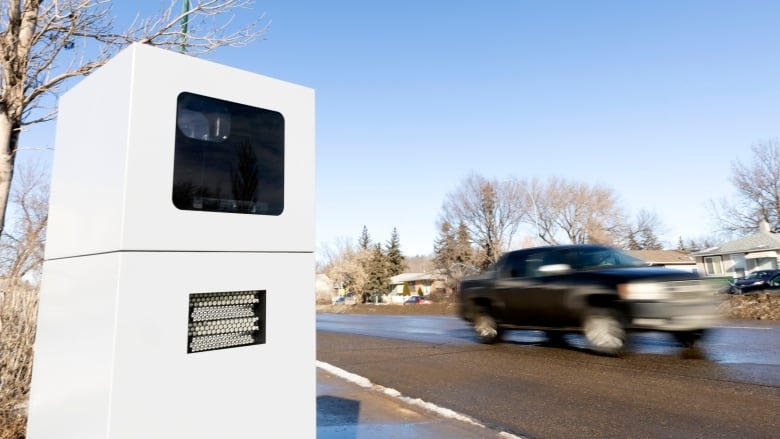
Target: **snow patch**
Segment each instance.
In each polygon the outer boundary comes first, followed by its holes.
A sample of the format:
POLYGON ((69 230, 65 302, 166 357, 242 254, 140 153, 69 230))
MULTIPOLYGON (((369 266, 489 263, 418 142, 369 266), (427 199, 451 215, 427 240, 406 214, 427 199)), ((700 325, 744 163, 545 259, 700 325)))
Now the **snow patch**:
MULTIPOLYGON (((425 401, 418 398, 413 398, 402 395, 399 391, 379 385, 373 383, 364 377, 354 374, 327 363, 320 361, 316 361, 316 366, 332 374, 364 388, 374 390, 399 400, 407 404, 418 407, 437 414, 442 417, 451 419, 466 423, 483 428, 487 428, 485 425, 470 417, 425 401)), ((499 432, 498 437, 504 439, 524 439, 520 437, 506 432, 499 432)))

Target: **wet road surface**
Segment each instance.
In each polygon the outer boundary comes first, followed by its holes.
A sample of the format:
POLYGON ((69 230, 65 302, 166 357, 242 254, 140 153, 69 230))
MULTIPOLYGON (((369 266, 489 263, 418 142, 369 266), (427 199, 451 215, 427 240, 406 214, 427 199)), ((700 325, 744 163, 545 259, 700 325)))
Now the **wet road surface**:
POLYGON ((715 329, 703 342, 699 354, 691 359, 665 334, 649 333, 632 337, 632 354, 620 359, 598 356, 584 350, 578 337, 570 336, 568 347, 547 346, 542 333, 531 331, 508 331, 505 343, 492 346, 480 345, 468 326, 457 318, 445 316, 394 316, 318 314, 318 358, 401 392, 452 409, 519 435, 542 438, 625 437, 779 437, 780 433, 777 410, 780 405, 780 328, 773 323, 753 322, 729 322, 715 329))

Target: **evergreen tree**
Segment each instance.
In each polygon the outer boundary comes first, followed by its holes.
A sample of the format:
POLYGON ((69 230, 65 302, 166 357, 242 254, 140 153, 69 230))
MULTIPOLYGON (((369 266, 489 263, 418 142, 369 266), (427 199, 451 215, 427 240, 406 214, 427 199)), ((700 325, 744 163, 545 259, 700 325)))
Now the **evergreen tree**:
POLYGON ((389 277, 395 276, 404 272, 406 268, 405 258, 400 249, 400 238, 395 227, 392 232, 391 237, 387 245, 387 250, 385 255, 387 267, 387 273, 389 277))
POLYGON ((449 222, 445 220, 440 225, 439 235, 434 243, 434 261, 435 267, 448 273, 447 280, 447 289, 454 290, 457 284, 463 277, 469 273, 473 273, 476 255, 472 248, 471 236, 465 223, 461 220, 456 231, 449 222))
POLYGON ((364 225, 358 242, 359 248, 365 251, 369 251, 371 244, 371 240, 366 226, 364 225))
POLYGON ((370 258, 368 259, 367 280, 363 290, 370 294, 376 293, 385 294, 389 291, 390 286, 386 256, 383 254, 381 245, 377 243, 372 247, 370 258))
POLYGON ((474 256, 471 245, 471 239, 467 227, 464 222, 460 222, 457 230, 454 230, 451 224, 446 221, 441 223, 439 235, 434 244, 434 261, 437 268, 447 270, 454 264, 474 265, 474 256))
POLYGON ((459 224, 456 241, 455 261, 467 265, 473 265, 474 255, 471 245, 471 237, 465 223, 462 220, 459 224))
POLYGON ((641 245, 642 249, 647 250, 663 250, 663 245, 661 244, 653 230, 649 228, 643 228, 639 233, 641 241, 641 245))
POLYGON ((447 269, 452 264, 455 259, 456 245, 456 236, 449 222, 445 220, 441 223, 440 228, 439 235, 434 242, 434 262, 436 267, 442 269, 447 269))
POLYGON ((642 250, 642 245, 638 242, 637 238, 637 234, 633 231, 629 231, 627 234, 626 241, 626 245, 628 250, 642 250))

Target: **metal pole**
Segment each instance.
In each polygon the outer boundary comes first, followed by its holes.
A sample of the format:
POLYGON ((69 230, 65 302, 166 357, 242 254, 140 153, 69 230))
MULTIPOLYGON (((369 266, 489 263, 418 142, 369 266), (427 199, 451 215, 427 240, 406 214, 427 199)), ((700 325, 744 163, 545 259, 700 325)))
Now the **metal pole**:
POLYGON ((527 188, 526 189, 526 190, 531 200, 534 210, 534 220, 536 227, 537 233, 537 237, 538 239, 542 239, 543 235, 542 235, 539 223, 539 214, 538 210, 533 193, 527 188))
POLYGON ((181 31, 178 42, 180 47, 179 49, 180 53, 185 53, 186 49, 186 37, 188 30, 188 21, 190 6, 190 0, 184 0, 182 6, 182 16, 181 31))

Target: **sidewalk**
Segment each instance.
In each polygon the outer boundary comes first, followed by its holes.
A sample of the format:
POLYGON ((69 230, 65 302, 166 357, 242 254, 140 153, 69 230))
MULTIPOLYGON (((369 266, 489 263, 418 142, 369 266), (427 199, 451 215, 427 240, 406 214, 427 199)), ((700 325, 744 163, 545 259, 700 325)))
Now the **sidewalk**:
POLYGON ((396 391, 372 384, 364 378, 349 373, 326 363, 318 362, 317 375, 317 439, 394 439, 415 438, 438 439, 481 439, 485 438, 520 439, 516 436, 491 429, 470 418, 423 401, 402 396, 396 391))

